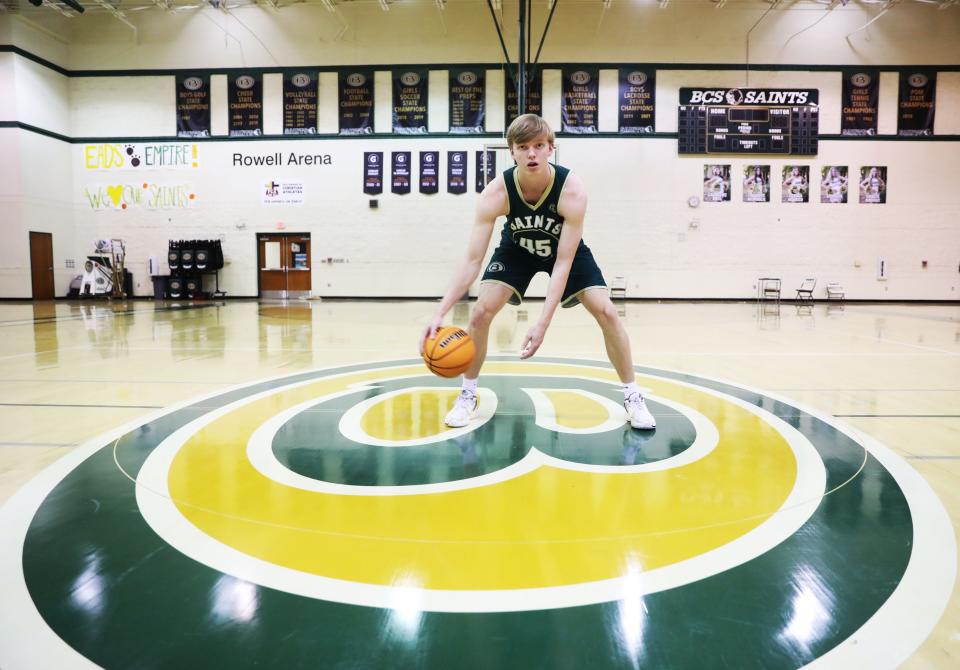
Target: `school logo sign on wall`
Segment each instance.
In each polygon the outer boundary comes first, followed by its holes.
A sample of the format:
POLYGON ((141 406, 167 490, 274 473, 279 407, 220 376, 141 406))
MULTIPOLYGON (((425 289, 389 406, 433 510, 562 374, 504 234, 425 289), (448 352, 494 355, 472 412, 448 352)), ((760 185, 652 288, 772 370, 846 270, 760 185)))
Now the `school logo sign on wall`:
POLYGON ((663 666, 699 667, 705 655, 720 656, 732 667, 789 667, 827 660, 835 667, 893 667, 919 645, 943 611, 955 577, 956 549, 948 516, 924 480, 888 449, 830 418, 781 398, 712 379, 645 367, 636 369, 658 423, 656 431, 634 431, 624 424, 619 383, 608 366, 559 358, 528 362, 493 358, 484 370, 478 419, 464 429, 446 429, 441 419, 458 392, 456 385, 427 374, 420 361, 397 361, 307 372, 246 386, 180 405, 94 440, 47 470, 0 511, 0 578, 12 586, 0 602, 0 616, 21 625, 0 628, 0 666, 12 667, 44 648, 49 668, 76 664, 78 654, 103 667, 125 667, 148 651, 155 664, 200 667, 211 657, 227 667, 348 659, 360 665, 497 665, 533 667, 561 649, 569 667, 663 666))

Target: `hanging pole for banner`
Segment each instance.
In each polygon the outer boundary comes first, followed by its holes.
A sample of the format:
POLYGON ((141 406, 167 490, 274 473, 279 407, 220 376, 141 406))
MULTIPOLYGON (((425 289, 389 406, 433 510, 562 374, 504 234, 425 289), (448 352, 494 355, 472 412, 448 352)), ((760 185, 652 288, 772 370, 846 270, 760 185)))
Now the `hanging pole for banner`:
POLYGON ((559 2, 559 0, 553 0, 544 29, 539 44, 538 49, 535 56, 531 62, 531 79, 536 79, 536 69, 539 63, 540 56, 554 13, 559 2))
POLYGON ((518 79, 517 84, 518 106, 518 116, 526 113, 526 51, 525 40, 528 27, 527 12, 527 4, 526 0, 518 0, 519 10, 519 38, 518 61, 518 79))
POLYGON ((494 9, 491 0, 487 0, 487 4, 491 14, 497 33, 507 65, 512 68, 512 64, 510 60, 508 52, 505 45, 501 28, 494 9))
POLYGON ((532 31, 532 16, 533 12, 532 5, 532 0, 527 0, 527 35, 526 39, 527 43, 526 57, 526 61, 529 67, 531 61, 532 31))

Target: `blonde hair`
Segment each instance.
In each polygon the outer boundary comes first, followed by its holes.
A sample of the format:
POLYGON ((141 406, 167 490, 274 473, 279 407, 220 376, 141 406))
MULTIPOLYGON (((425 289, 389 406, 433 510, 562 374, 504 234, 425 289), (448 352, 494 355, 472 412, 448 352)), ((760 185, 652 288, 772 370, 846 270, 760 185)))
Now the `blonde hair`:
POLYGON ((510 125, 507 131, 506 136, 508 147, 512 149, 515 144, 521 144, 526 143, 542 135, 546 135, 548 142, 552 145, 555 141, 555 133, 543 118, 535 114, 525 114, 516 118, 510 125))

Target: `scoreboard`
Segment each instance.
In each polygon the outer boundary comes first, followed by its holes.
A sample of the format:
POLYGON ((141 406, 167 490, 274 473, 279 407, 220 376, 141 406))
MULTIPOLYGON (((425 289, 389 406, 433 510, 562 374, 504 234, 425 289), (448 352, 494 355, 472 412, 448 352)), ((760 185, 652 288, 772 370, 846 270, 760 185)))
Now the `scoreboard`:
POLYGON ((683 154, 729 153, 762 154, 816 155, 818 150, 818 124, 819 110, 817 89, 765 89, 681 88, 678 124, 678 152, 683 154))

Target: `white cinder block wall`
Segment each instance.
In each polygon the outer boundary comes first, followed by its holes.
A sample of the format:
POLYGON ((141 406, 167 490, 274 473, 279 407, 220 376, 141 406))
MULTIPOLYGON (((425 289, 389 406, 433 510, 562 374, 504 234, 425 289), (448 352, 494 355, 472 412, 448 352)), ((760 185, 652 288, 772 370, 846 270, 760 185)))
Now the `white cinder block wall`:
MULTIPOLYGON (((429 131, 447 132, 446 64, 501 62, 502 52, 485 2, 450 2, 441 11, 432 0, 396 0, 385 13, 376 2, 339 3, 335 14, 318 5, 234 8, 228 15, 208 8, 170 13, 152 9, 128 14, 138 33, 100 11, 67 21, 45 8, 0 17, 0 40, 71 71, 98 70, 110 76, 67 76, 15 53, 0 53, 0 121, 25 123, 76 141, 65 141, 10 125, 0 128, 0 231, 0 297, 30 297, 28 231, 53 232, 57 295, 64 295, 77 266, 99 237, 125 239, 137 295, 151 294, 146 259, 164 255, 169 238, 221 238, 228 263, 219 283, 232 297, 257 294, 256 232, 309 232, 313 241, 313 291, 322 296, 440 296, 465 246, 475 201, 473 152, 496 139, 461 137, 176 141, 173 68, 195 68, 423 64, 430 68, 429 131), (413 151, 413 190, 408 196, 389 194, 389 166, 379 208, 371 211, 361 186, 363 151, 413 151), (176 145, 191 155, 189 165, 155 167, 110 164, 104 157, 138 155, 176 145), (261 203, 263 183, 298 178, 305 186, 304 205, 270 206, 261 203), (446 153, 469 150, 470 191, 460 196, 445 193, 446 153), (422 149, 441 152, 441 193, 417 194, 418 154, 422 149), (278 167, 236 165, 233 157, 279 154, 284 164, 278 167), (129 209, 97 208, 93 202, 114 192, 131 201, 129 209), (329 164, 287 165, 290 156, 329 156, 329 164), (149 208, 157 196, 175 206, 149 208)), ((843 283, 852 299, 956 300, 960 294, 960 141, 821 141, 817 157, 677 156, 675 138, 559 138, 559 159, 582 175, 591 195, 584 235, 608 277, 626 276, 630 297, 750 298, 757 276, 781 275, 788 290, 807 276, 843 283), (852 183, 860 165, 888 165, 888 202, 884 205, 859 205, 854 187, 847 205, 819 204, 819 166, 849 165, 852 183), (689 208, 687 197, 702 194, 703 163, 729 163, 734 175, 733 202, 689 208), (770 164, 773 185, 770 204, 743 203, 737 178, 744 164, 770 164), (784 164, 810 165, 810 203, 780 204, 778 177, 784 164), (882 255, 888 262, 889 279, 876 280, 876 261, 882 255)), ((899 4, 865 30, 858 30, 881 11, 874 5, 825 6, 804 1, 768 12, 768 3, 672 3, 662 10, 655 3, 567 2, 557 8, 541 57, 543 63, 601 63, 600 130, 616 132, 616 63, 690 64, 689 70, 660 69, 657 79, 657 131, 676 132, 679 87, 696 85, 818 88, 822 134, 839 133, 840 73, 790 70, 793 65, 960 65, 960 6, 942 10, 917 2, 899 4), (780 71, 696 69, 699 63, 746 63, 787 65, 780 71)), ((960 72, 938 75, 936 134, 960 135, 960 72)), ((321 73, 319 131, 333 134, 337 130, 335 73, 321 73)), ((879 133, 896 132, 897 74, 882 74, 879 133)), ((281 131, 280 74, 265 74, 264 128, 268 134, 281 131)), ((503 75, 488 69, 488 131, 503 131, 503 75)), ((560 71, 548 66, 544 73, 544 115, 557 127, 560 119, 560 71)), ((386 69, 376 76, 376 131, 389 133, 391 93, 386 69)), ((226 135, 226 75, 212 77, 213 134, 226 135)), ((516 54, 516 3, 507 1, 505 38, 512 57, 516 54)), ((534 3, 535 35, 538 39, 547 4, 534 3)))

